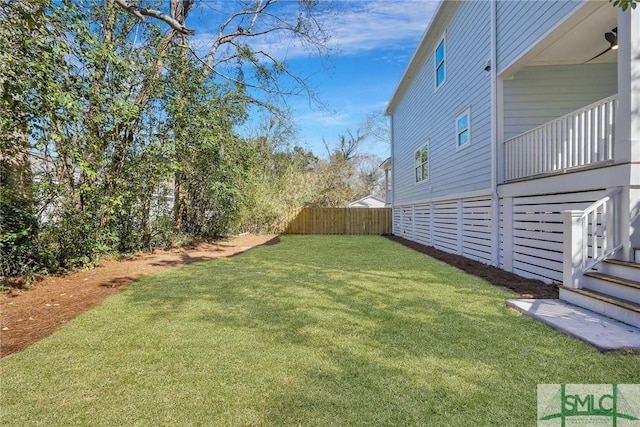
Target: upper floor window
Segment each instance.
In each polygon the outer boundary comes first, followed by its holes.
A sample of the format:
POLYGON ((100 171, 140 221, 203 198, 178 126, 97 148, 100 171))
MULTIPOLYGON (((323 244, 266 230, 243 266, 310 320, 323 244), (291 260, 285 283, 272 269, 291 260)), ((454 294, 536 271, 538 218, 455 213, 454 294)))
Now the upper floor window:
POLYGON ((461 149, 466 147, 470 145, 471 141, 470 134, 470 109, 467 109, 456 118, 456 149, 461 149))
POLYGON ((416 150, 414 158, 415 172, 415 178, 417 183, 428 180, 429 176, 429 142, 427 141, 426 143, 417 150, 416 150))
POLYGON ((440 87, 444 82, 446 78, 445 59, 446 54, 445 51, 445 39, 443 38, 438 45, 435 51, 435 60, 436 88, 440 87))

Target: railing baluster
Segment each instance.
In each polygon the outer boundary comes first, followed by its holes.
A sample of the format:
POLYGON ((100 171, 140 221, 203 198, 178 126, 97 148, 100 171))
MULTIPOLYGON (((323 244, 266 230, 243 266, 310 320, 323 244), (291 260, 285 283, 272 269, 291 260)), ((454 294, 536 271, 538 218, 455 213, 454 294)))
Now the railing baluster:
POLYGON ((589 142, 588 157, 587 164, 590 164, 596 162, 597 156, 597 127, 596 123, 598 120, 598 108, 597 106, 589 111, 590 121, 590 126, 589 135, 590 133, 589 142))
POLYGON ((615 131, 615 113, 616 103, 615 101, 608 104, 608 110, 606 123, 608 128, 606 143, 606 159, 608 160, 613 159, 613 146, 615 131))
POLYGON ((561 170, 564 169, 564 163, 566 154, 565 150, 566 146, 565 140, 566 141, 565 135, 566 125, 563 119, 559 124, 559 132, 560 138, 558 142, 558 146, 557 148, 559 155, 558 161, 557 170, 561 170))
POLYGON ((582 261, 581 265, 583 269, 587 263, 589 252, 588 250, 589 246, 588 232, 589 230, 589 213, 583 217, 583 221, 582 232, 583 233, 582 240, 583 247, 582 248, 582 261))
POLYGON ((520 135, 505 141, 505 180, 514 179, 568 169, 611 160, 613 152, 615 117, 616 95, 603 100, 537 127, 520 135))
POLYGON ((585 114, 586 113, 582 112, 578 114, 578 128, 577 153, 576 162, 573 164, 576 166, 581 166, 584 161, 584 156, 585 134, 585 114))

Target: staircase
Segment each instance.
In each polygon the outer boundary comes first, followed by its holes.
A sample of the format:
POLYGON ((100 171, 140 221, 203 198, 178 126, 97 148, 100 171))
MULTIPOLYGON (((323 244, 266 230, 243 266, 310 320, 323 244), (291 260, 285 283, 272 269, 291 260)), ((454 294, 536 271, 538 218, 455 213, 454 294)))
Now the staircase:
POLYGON ((619 230, 615 220, 619 217, 620 188, 612 190, 601 199, 582 211, 564 211, 564 271, 563 286, 559 286, 559 296, 561 300, 617 320, 640 329, 640 248, 634 248, 630 253, 632 261, 623 261, 614 259, 616 254, 622 247, 619 230))
MULTIPOLYGON (((584 274, 581 288, 560 287, 560 299, 636 327, 640 329, 640 263, 606 259, 588 272, 584 274)), ((635 249, 635 260, 640 260, 640 249, 635 249)))

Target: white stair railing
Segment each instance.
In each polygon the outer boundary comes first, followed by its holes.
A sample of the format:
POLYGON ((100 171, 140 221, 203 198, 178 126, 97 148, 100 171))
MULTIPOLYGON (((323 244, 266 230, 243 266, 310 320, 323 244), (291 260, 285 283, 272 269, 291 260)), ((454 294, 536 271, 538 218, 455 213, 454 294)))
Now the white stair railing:
POLYGON ((613 254, 622 247, 615 221, 618 210, 621 188, 617 187, 609 192, 602 198, 583 210, 575 210, 563 211, 564 248, 563 263, 563 278, 564 286, 575 288, 581 288, 582 275, 597 264, 613 254))
POLYGON ((604 99, 546 123, 504 142, 505 158, 505 181, 519 179, 542 174, 567 170, 612 160, 613 152, 615 113, 617 102, 617 94, 604 99))

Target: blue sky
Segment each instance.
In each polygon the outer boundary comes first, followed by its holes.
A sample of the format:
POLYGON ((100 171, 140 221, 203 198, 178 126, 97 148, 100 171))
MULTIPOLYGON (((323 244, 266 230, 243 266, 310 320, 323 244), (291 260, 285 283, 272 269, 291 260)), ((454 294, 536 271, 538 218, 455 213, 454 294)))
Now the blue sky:
MULTIPOLYGON (((383 110, 393 93, 438 4, 438 0, 337 0, 330 18, 324 24, 331 37, 329 44, 335 52, 328 60, 310 56, 306 51, 296 46, 271 43, 263 46, 281 59, 286 58, 286 62, 294 73, 308 79, 308 83, 316 91, 326 108, 311 105, 306 97, 291 98, 289 102, 299 137, 299 144, 321 156, 326 154, 322 139, 326 140, 329 145, 337 140, 339 135, 351 130, 354 134, 370 112, 383 110)), ((207 45, 207 40, 216 29, 205 27, 205 23, 201 21, 196 24, 198 33, 192 41, 192 46, 207 45)), ((362 150, 384 158, 389 156, 389 144, 371 141, 362 150)))
MULTIPOLYGON (((326 151, 322 142, 323 136, 329 144, 350 129, 354 134, 370 112, 384 110, 394 91, 437 6, 438 1, 357 1, 339 1, 339 14, 331 22, 329 30, 332 35, 331 43, 340 50, 330 61, 330 68, 315 75, 311 82, 327 105, 329 111, 310 108, 306 102, 295 102, 294 111, 302 142, 317 154, 323 155, 326 151)), ((389 145, 372 140, 363 149, 382 158, 389 157, 389 145)), ((310 69, 319 65, 311 58, 302 57, 291 61, 292 66, 310 69)))

